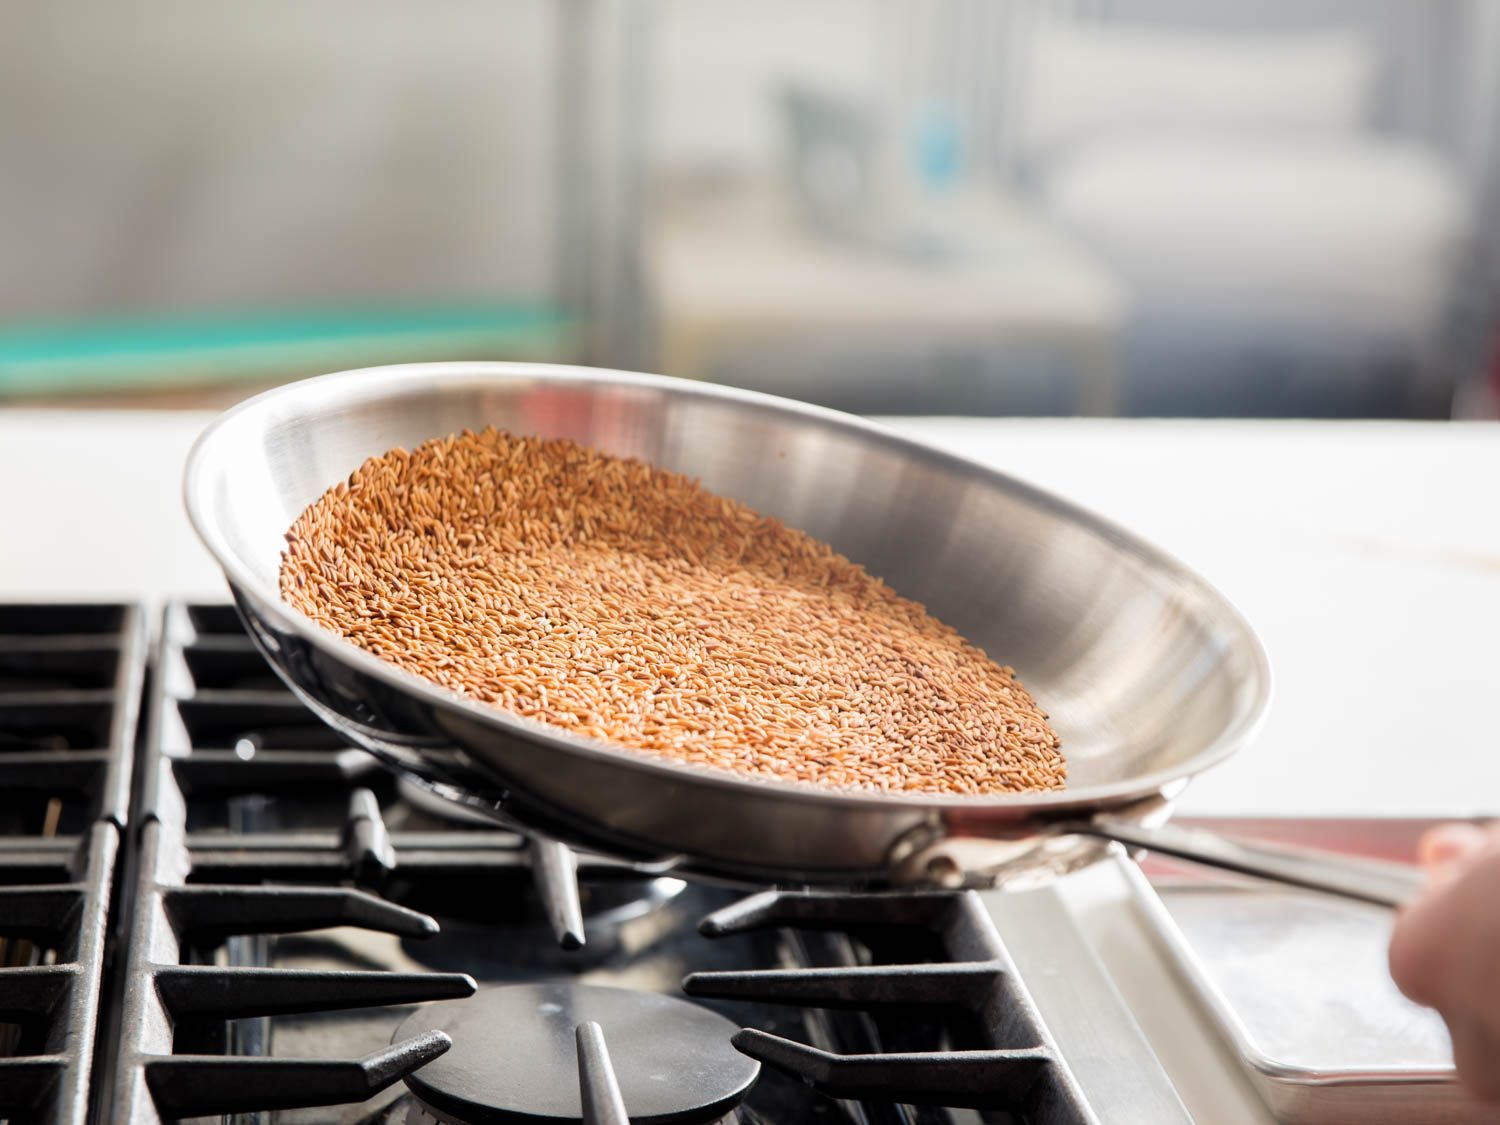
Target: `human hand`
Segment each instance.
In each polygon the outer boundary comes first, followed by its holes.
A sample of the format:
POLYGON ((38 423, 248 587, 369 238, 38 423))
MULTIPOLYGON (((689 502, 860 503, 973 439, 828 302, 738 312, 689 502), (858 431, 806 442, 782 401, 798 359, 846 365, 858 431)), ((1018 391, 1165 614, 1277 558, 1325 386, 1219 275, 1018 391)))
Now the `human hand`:
POLYGON ((1449 1027, 1458 1075, 1469 1091, 1485 1101, 1500 1101, 1500 824, 1485 830, 1471 824, 1451 824, 1429 831, 1421 841, 1420 856, 1430 875, 1429 885, 1416 902, 1400 912, 1389 948, 1390 972, 1399 989, 1414 1001, 1437 1009, 1449 1027))

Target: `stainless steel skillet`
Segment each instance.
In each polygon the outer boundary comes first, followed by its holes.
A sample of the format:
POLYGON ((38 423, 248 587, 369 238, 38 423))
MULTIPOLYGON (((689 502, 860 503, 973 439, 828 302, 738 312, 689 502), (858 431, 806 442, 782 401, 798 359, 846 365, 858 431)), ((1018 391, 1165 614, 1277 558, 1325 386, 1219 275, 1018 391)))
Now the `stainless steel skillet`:
POLYGON ((1270 680, 1265 655, 1247 624, 1215 590, 1174 560, 1104 520, 1011 478, 848 416, 776 398, 680 380, 582 368, 468 362, 376 368, 313 379, 268 392, 224 414, 202 435, 189 458, 184 495, 191 521, 223 570, 254 639, 285 681, 326 721, 410 777, 505 822, 605 852, 729 879, 870 886, 909 882, 1026 884, 1092 862, 1112 840, 1370 901, 1399 904, 1419 885, 1410 869, 1248 847, 1162 824, 1191 776, 1226 759, 1254 735, 1267 704, 1270 680), (487 423, 521 433, 562 436, 682 472, 829 542, 1017 670, 1055 721, 1071 770, 1066 792, 989 798, 858 794, 752 780, 586 739, 473 702, 373 657, 283 605, 276 588, 284 532, 304 507, 370 456, 487 423))

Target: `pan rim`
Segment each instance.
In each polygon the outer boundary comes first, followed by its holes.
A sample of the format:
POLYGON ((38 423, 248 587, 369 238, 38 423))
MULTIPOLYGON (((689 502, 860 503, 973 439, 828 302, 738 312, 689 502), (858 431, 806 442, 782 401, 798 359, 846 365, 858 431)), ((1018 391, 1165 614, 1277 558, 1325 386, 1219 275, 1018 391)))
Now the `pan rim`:
POLYGON ((955 812, 977 821, 1067 815, 1129 803, 1162 791, 1226 760, 1256 736, 1265 723, 1272 691, 1271 669, 1265 650, 1245 617, 1221 591, 1174 556, 1085 507, 987 465, 912 438, 864 418, 763 393, 665 376, 573 365, 494 361, 442 361, 357 368, 308 378, 262 392, 222 412, 196 438, 184 462, 183 503, 193 529, 225 575, 232 592, 253 599, 257 610, 290 634, 389 687, 509 735, 572 755, 599 758, 675 781, 764 794, 828 806, 911 812, 955 812), (877 443, 934 466, 976 474, 1028 502, 1070 520, 1155 568, 1172 574, 1238 638, 1238 648, 1248 665, 1238 683, 1243 699, 1231 723, 1218 737, 1173 766, 1102 784, 1033 793, 966 795, 888 793, 839 789, 808 782, 761 779, 710 766, 680 762, 648 751, 583 736, 473 700, 373 655, 285 604, 276 588, 268 591, 229 543, 206 492, 206 476, 226 434, 295 400, 351 388, 342 398, 352 403, 378 400, 419 383, 437 393, 441 383, 491 383, 544 379, 582 386, 632 386, 797 415, 877 443))

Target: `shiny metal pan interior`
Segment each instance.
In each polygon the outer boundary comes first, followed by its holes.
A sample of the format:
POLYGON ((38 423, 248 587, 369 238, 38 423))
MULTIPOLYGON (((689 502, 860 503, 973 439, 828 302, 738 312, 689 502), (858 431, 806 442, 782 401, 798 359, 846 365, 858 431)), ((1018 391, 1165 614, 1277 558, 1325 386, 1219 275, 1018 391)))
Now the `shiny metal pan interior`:
POLYGON ((917 848, 953 835, 1017 842, 993 872, 1070 868, 1099 854, 1099 841, 1048 830, 1104 811, 1128 820, 1159 819, 1189 777, 1229 757, 1256 731, 1270 694, 1267 661, 1250 627, 1212 587, 1167 555, 1086 511, 1002 474, 914 442, 859 419, 775 398, 680 380, 591 369, 472 362, 377 368, 309 380, 263 394, 225 414, 205 432, 190 457, 185 489, 189 517, 222 568, 256 641, 283 677, 323 718, 409 775, 511 822, 576 843, 717 875, 752 880, 881 883, 917 848), (464 698, 368 654, 281 603, 276 579, 286 529, 307 505, 371 456, 487 423, 519 433, 566 437, 697 477, 704 485, 827 541, 1015 669, 1052 717, 1070 762, 1066 791, 998 797, 887 796, 757 781, 590 740, 464 698))

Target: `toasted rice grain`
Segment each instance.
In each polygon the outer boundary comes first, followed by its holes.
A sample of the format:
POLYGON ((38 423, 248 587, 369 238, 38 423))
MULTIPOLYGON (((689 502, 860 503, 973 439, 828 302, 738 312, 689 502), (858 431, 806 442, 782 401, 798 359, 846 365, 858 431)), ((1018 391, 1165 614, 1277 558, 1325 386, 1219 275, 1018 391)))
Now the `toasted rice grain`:
POLYGON ((825 544, 673 473, 561 440, 518 437, 492 429, 463 433, 371 459, 309 507, 288 531, 279 584, 287 603, 373 654, 451 689, 514 713, 628 747, 756 776, 862 790, 981 794, 1062 788, 1067 773, 1058 738, 1011 668, 997 665, 951 629, 825 544))

